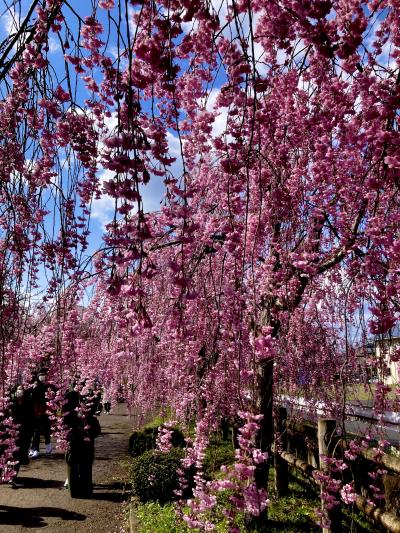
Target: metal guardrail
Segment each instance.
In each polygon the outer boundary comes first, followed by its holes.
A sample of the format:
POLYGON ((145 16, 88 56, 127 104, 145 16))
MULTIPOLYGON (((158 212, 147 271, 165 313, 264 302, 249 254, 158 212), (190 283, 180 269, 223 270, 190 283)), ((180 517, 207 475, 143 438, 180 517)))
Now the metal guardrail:
MULTIPOLYGON (((400 413, 392 411, 385 411, 381 414, 377 416, 372 408, 360 406, 353 404, 347 404, 345 414, 348 418, 355 418, 374 421, 381 423, 383 422, 392 425, 400 425, 400 413)), ((329 409, 326 403, 321 401, 316 402, 312 402, 301 397, 295 398, 285 395, 278 396, 278 403, 295 409, 308 411, 312 409, 317 415, 326 416, 329 410, 329 409)))

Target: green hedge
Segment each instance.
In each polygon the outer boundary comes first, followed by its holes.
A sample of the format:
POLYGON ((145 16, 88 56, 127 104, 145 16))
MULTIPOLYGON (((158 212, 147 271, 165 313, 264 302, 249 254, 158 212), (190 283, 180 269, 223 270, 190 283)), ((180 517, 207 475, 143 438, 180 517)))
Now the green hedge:
POLYGON ((152 450, 147 451, 134 459, 132 467, 132 486, 134 493, 142 502, 153 501, 157 501, 161 503, 165 503, 175 499, 174 490, 178 488, 178 480, 177 469, 181 467, 181 460, 185 454, 181 448, 172 448, 168 453, 152 450))
MULTIPOLYGON (((158 426, 147 426, 141 430, 133 432, 129 440, 129 452, 131 456, 136 457, 149 450, 154 450, 156 446, 156 441, 158 434, 158 426)), ((173 428, 171 443, 173 447, 183 447, 185 444, 183 433, 177 428, 173 428)))
POLYGON ((204 470, 205 476, 209 479, 213 478, 215 473, 219 472, 222 465, 228 465, 233 463, 235 458, 235 452, 233 448, 231 443, 223 442, 219 444, 213 444, 209 446, 206 450, 204 461, 204 470))

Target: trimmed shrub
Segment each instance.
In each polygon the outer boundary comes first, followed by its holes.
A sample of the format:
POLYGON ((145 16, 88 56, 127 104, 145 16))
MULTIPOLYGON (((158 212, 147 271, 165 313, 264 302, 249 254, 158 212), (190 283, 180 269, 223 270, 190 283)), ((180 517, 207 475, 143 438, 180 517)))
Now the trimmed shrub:
MULTIPOLYGON (((137 431, 133 432, 129 439, 129 452, 131 456, 136 457, 149 450, 154 450, 156 446, 156 441, 158 433, 158 426, 149 426, 137 431)), ((172 433, 171 442, 173 447, 183 447, 185 444, 183 433, 178 428, 174 428, 172 433)))
POLYGON ((144 429, 133 432, 129 439, 129 452, 131 456, 135 457, 149 450, 154 449, 156 440, 157 432, 157 428, 144 428, 144 429))
POLYGON ((157 501, 161 503, 165 503, 175 499, 174 490, 178 489, 178 479, 177 470, 181 467, 181 463, 184 453, 181 448, 172 448, 168 453, 152 450, 147 451, 134 459, 132 467, 132 487, 135 494, 142 502, 153 501, 157 501))
POLYGON ((222 465, 228 465, 233 463, 235 458, 235 452, 230 443, 224 442, 216 445, 214 444, 208 447, 206 450, 204 461, 204 468, 205 476, 209 479, 213 478, 215 473, 219 471, 222 465))

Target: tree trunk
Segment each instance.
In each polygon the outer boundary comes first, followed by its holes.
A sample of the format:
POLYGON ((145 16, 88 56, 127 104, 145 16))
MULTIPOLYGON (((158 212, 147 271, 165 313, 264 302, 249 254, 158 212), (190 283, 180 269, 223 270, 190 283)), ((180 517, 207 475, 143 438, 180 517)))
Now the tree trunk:
POLYGON ((288 463, 280 456, 280 451, 287 451, 287 431, 286 427, 287 415, 287 409, 284 407, 278 407, 277 414, 275 421, 275 435, 274 452, 275 474, 275 490, 278 498, 280 498, 287 495, 288 489, 288 473, 289 475, 288 463))
MULTIPOLYGON (((258 488, 268 489, 268 482, 269 470, 272 459, 272 445, 274 432, 273 419, 273 377, 274 363, 273 359, 267 359, 260 364, 258 378, 258 391, 259 395, 258 402, 258 412, 263 415, 260 425, 260 429, 258 437, 258 445, 263 452, 267 452, 269 460, 257 466, 255 474, 255 480, 258 488)), ((268 530, 267 522, 268 520, 268 511, 266 508, 255 520, 255 525, 258 531, 262 532, 268 530)))
MULTIPOLYGON (((269 456, 269 463, 271 458, 271 446, 272 446, 274 430, 273 425, 273 375, 274 363, 273 359, 269 359, 260 364, 259 386, 258 384, 259 398, 259 414, 264 415, 260 425, 259 443, 260 447, 263 452, 268 452, 269 456)), ((265 487, 267 483, 267 480, 265 480, 265 487)))
MULTIPOLYGON (((320 470, 326 472, 331 475, 329 467, 324 462, 321 458, 323 456, 330 458, 333 447, 333 438, 336 432, 336 420, 330 419, 318 419, 318 438, 319 458, 320 456, 319 465, 320 470)), ((322 530, 323 533, 342 533, 342 516, 340 504, 330 510, 326 510, 327 517, 329 518, 330 523, 330 527, 324 527, 322 530)), ((324 502, 321 497, 321 504, 323 510, 324 508, 324 502)), ((323 487, 321 487, 321 495, 323 491, 323 487)))

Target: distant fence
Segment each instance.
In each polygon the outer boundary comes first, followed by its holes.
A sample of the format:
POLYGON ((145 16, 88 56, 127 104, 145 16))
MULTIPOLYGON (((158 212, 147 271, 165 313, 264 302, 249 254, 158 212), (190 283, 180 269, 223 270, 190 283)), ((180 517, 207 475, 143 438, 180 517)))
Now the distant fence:
MULTIPOLYGON (((356 419, 372 421, 397 426, 400 422, 400 413, 389 411, 385 411, 379 415, 376 414, 375 410, 371 407, 360 405, 356 403, 346 403, 345 416, 351 419, 356 418, 356 419)), ((277 398, 282 405, 287 405, 297 411, 308 411, 312 409, 317 415, 323 416, 327 409, 327 403, 322 401, 312 402, 302 397, 296 398, 286 395, 282 395, 277 398)))
MULTIPOLYGON (((347 440, 336 433, 336 421, 324 418, 320 418, 317 425, 307 422, 297 422, 288 420, 286 408, 281 406, 278 410, 277 425, 277 433, 280 437, 280 442, 276 445, 274 457, 276 476, 276 489, 279 497, 288 493, 288 470, 289 466, 296 468, 314 484, 318 486, 320 482, 313 477, 315 473, 325 474, 329 469, 320 456, 340 458, 347 447, 347 440)), ((352 463, 352 473, 357 494, 355 506, 376 523, 393 533, 400 533, 400 458, 386 454, 377 454, 372 448, 362 448, 358 460, 352 463), (382 507, 369 503, 369 499, 371 480, 368 474, 373 464, 384 469, 389 472, 383 475, 382 486, 382 491, 384 495, 384 506, 382 507)), ((327 512, 331 523, 330 529, 324 528, 324 533, 342 531, 342 522, 341 504, 327 512)), ((325 502, 321 499, 322 507, 325 502)))

